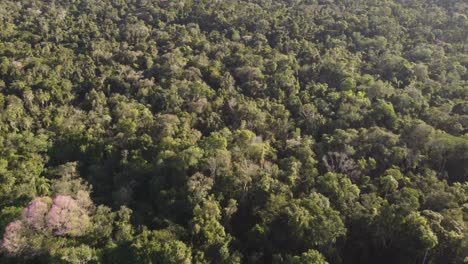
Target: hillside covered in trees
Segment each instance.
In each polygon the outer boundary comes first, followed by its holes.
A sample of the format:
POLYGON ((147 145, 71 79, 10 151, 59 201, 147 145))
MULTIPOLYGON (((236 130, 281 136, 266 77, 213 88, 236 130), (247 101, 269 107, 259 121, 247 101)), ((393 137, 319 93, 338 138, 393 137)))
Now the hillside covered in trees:
POLYGON ((0 0, 0 263, 121 263, 226 264, 230 263, 317 264, 468 263, 468 1, 460 0, 0 0))

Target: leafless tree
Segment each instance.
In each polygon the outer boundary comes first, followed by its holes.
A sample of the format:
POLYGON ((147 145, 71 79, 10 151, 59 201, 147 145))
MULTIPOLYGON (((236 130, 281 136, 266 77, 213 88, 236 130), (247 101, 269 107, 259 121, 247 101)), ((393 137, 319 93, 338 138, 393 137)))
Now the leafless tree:
POLYGON ((328 152, 326 156, 325 154, 322 159, 328 171, 340 173, 347 175, 354 181, 360 179, 361 173, 358 169, 356 162, 346 154, 342 152, 328 152))

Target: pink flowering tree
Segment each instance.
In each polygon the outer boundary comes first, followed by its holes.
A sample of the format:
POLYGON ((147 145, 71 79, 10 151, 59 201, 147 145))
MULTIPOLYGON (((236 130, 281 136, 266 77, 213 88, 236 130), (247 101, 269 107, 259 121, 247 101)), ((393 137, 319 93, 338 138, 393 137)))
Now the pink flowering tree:
POLYGON ((70 236, 74 237, 84 235, 89 229, 91 224, 88 212, 84 207, 89 205, 85 203, 87 196, 80 197, 76 200, 70 196, 59 195, 52 201, 47 197, 40 197, 32 200, 22 213, 20 219, 10 223, 5 230, 3 238, 0 242, 0 252, 10 256, 16 256, 20 255, 27 256, 33 256, 41 252, 41 240, 46 236, 54 235, 59 236, 70 236))
POLYGON ((49 210, 51 199, 47 197, 39 197, 30 202, 28 206, 23 211, 21 217, 26 223, 34 229, 39 230, 45 228, 45 217, 49 210))
POLYGON ((6 227, 3 238, 1 242, 0 247, 1 251, 5 253, 10 256, 14 256, 22 254, 27 248, 28 242, 27 244, 27 239, 24 235, 23 224, 20 220, 15 220, 17 221, 12 222, 6 227))
POLYGON ((78 202, 70 196, 58 195, 53 201, 51 208, 46 216, 46 223, 48 228, 56 235, 62 236, 65 235, 75 236, 79 236, 86 232, 89 228, 90 224, 90 219, 88 215, 86 210, 80 206, 78 202))

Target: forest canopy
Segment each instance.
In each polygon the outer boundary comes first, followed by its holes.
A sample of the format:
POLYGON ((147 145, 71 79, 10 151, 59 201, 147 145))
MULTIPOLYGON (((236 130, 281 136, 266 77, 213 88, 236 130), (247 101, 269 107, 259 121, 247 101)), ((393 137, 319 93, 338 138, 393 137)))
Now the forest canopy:
POLYGON ((42 0, 0 0, 0 263, 191 263, 202 264, 255 263, 292 264, 405 263, 468 263, 468 2, 459 0, 42 0))

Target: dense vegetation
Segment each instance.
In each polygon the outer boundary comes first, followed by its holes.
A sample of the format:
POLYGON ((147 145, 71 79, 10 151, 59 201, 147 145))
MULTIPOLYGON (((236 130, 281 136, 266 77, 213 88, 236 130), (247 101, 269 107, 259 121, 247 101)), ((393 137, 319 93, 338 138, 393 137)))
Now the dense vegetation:
POLYGON ((18 0, 0 0, 0 231, 0 263, 285 263, 466 263, 468 249, 468 2, 462 0, 18 0))

